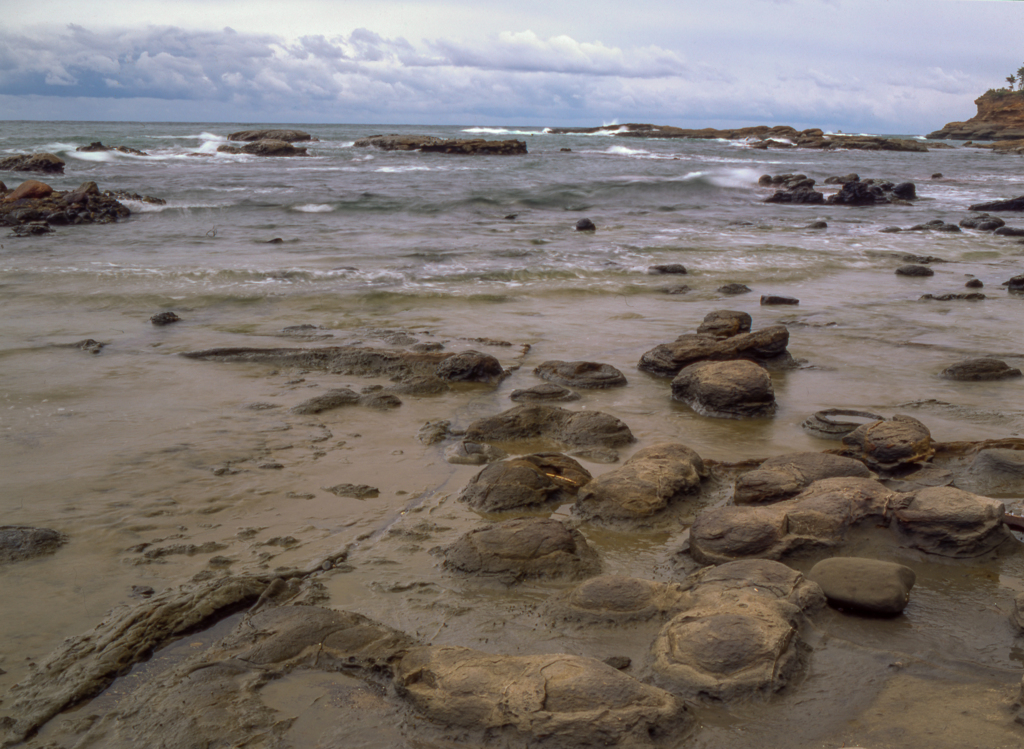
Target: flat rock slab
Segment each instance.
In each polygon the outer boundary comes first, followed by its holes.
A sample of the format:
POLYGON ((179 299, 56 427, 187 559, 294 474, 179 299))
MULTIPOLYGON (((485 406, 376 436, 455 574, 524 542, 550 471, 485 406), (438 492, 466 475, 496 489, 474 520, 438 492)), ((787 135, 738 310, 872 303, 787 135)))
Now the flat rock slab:
POLYGON ((444 453, 446 461, 453 464, 472 465, 483 465, 508 458, 508 453, 493 445, 465 440, 461 440, 446 448, 444 453))
POLYGON ((1012 368, 1002 360, 991 358, 978 358, 968 360, 952 365, 941 372, 940 376, 946 379, 965 381, 989 381, 1022 377, 1021 369, 1012 368))
POLYGON ((856 477, 869 478, 873 475, 862 462, 850 458, 826 453, 805 452, 777 456, 764 461, 759 468, 743 474, 736 479, 733 500, 735 504, 760 504, 787 499, 798 494, 814 482, 822 479, 840 477, 856 477))
POLYGON ((53 553, 67 541, 67 537, 62 533, 49 529, 24 526, 0 526, 0 564, 20 561, 53 553))
POLYGON ((1016 450, 1008 448, 987 448, 979 451, 963 474, 957 477, 954 482, 958 488, 985 496, 1002 495, 1024 495, 1024 450, 1016 450))
POLYGON ((554 406, 539 404, 520 405, 491 417, 484 418, 470 424, 466 433, 466 440, 471 442, 502 443, 529 442, 547 440, 564 446, 585 448, 594 447, 616 448, 635 442, 635 438, 626 424, 611 415, 596 411, 572 411, 554 406))
POLYGON ((570 402, 580 400, 581 396, 577 393, 565 387, 552 383, 546 383, 531 388, 514 390, 510 395, 510 399, 515 402, 526 403, 537 403, 570 402))
POLYGON ((702 361, 726 361, 744 359, 776 367, 792 367, 793 361, 788 352, 789 333, 785 326, 779 325, 722 339, 709 334, 683 334, 671 343, 662 344, 643 354, 638 364, 639 369, 658 376, 674 377, 685 367, 702 361))
POLYGON ((608 364, 584 361, 575 361, 571 362, 553 360, 542 363, 534 369, 534 374, 547 381, 563 386, 584 389, 599 389, 624 386, 628 383, 621 371, 608 364))
POLYGON ((556 505, 575 499, 577 492, 591 480, 591 474, 576 461, 560 453, 539 453, 490 464, 474 476, 457 498, 480 512, 502 512, 512 510, 556 505))
POLYGON ((496 577, 509 584, 529 578, 581 578, 596 574, 600 567, 597 555, 578 531, 569 529, 558 520, 534 517, 510 520, 488 525, 469 531, 449 546, 438 550, 444 556, 444 565, 447 569, 463 573, 496 577))
POLYGON ((589 522, 601 525, 634 525, 650 522, 674 504, 681 502, 698 491, 702 480, 708 476, 708 471, 699 455, 689 447, 676 443, 661 443, 640 450, 617 468, 598 476, 579 491, 572 514, 589 522))
POLYGON ((765 368, 750 360, 700 362, 687 366, 672 381, 672 399, 684 402, 701 415, 717 418, 758 418, 772 416, 776 410, 774 391, 770 376, 765 368))
POLYGON ((835 557, 818 562, 806 576, 820 586, 830 606, 859 613, 888 616, 900 615, 908 603, 910 592, 916 580, 916 574, 908 567, 898 564, 871 559, 848 557, 835 557))
POLYGON ((246 348, 219 348, 182 353, 188 358, 210 361, 259 363, 319 370, 348 375, 390 377, 410 382, 423 377, 444 382, 479 382, 491 384, 498 383, 508 375, 495 357, 475 351, 467 351, 459 353, 394 351, 359 347, 323 347, 319 348, 288 348, 268 349, 246 348))
POLYGON ((359 394, 348 388, 341 388, 329 390, 297 405, 291 409, 292 413, 307 415, 321 413, 350 405, 361 405, 381 410, 385 410, 401 406, 401 400, 393 394, 376 391, 368 393, 359 394))
POLYGON ((666 583, 620 575, 600 575, 587 580, 566 593, 557 594, 550 599, 546 607, 548 615, 554 620, 590 626, 601 625, 619 625, 662 618, 683 608, 687 597, 685 588, 678 583, 666 583))
POLYGON ((595 659, 571 655, 496 655, 459 647, 416 647, 403 657, 394 677, 398 692, 421 713, 435 721, 501 736, 501 746, 558 747, 622 746, 633 747, 677 746, 695 722, 680 700, 664 690, 643 683, 595 659))
POLYGON ((904 415, 896 415, 890 420, 882 420, 863 425, 842 438, 842 454, 860 460, 875 470, 890 471, 907 464, 927 461, 934 453, 930 432, 923 423, 912 417, 904 415))

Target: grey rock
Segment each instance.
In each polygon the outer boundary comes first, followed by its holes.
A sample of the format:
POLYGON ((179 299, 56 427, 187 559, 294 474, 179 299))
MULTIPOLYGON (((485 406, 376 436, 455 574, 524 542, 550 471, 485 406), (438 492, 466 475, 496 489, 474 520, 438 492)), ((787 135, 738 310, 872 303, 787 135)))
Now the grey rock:
POLYGON ((785 368, 793 366, 793 360, 787 349, 789 333, 785 326, 778 325, 747 333, 743 333, 724 339, 704 334, 683 334, 671 343, 661 344, 643 354, 638 364, 639 369, 658 376, 674 377, 685 367, 699 362, 712 361, 749 360, 772 367, 785 368))
POLYGON ((914 571, 903 565, 871 559, 848 557, 835 557, 818 562, 806 576, 820 586, 830 606, 860 613, 891 616, 901 614, 908 602, 910 593, 916 580, 914 571))
POLYGON ((934 270, 927 266, 915 264, 908 264, 897 268, 895 272, 898 275, 912 277, 927 277, 934 276, 934 270))
POLYGON ((736 295, 748 293, 752 290, 744 284, 738 283, 730 283, 722 286, 717 289, 718 292, 729 295, 736 295))
POLYGON ((53 553, 67 541, 67 537, 62 533, 50 529, 24 526, 6 526, 0 526, 0 564, 15 562, 53 553))
POLYGON ((759 468, 742 474, 736 479, 733 500, 735 504, 761 504, 783 500, 795 496, 816 481, 827 478, 848 477, 870 478, 872 474, 864 464, 854 459, 826 453, 804 452, 777 456, 764 461, 759 468))
POLYGON ((762 306, 783 305, 787 305, 794 306, 799 304, 799 299, 793 297, 778 295, 762 295, 760 299, 760 303, 762 306))
POLYGON ((579 394, 565 387, 552 383, 548 383, 525 389, 516 389, 510 395, 510 399, 516 402, 529 403, 562 402, 571 402, 581 399, 579 394))
POLYGON ((993 358, 978 358, 968 360, 952 365, 941 372, 940 376, 946 379, 965 381, 988 381, 1015 378, 1022 376, 1021 370, 1011 367, 1001 360, 993 358))
POLYGON ((545 380, 563 386, 584 389, 599 389, 624 386, 628 383, 621 371, 608 364, 584 361, 575 361, 571 362, 553 360, 542 363, 534 369, 534 374, 545 380))

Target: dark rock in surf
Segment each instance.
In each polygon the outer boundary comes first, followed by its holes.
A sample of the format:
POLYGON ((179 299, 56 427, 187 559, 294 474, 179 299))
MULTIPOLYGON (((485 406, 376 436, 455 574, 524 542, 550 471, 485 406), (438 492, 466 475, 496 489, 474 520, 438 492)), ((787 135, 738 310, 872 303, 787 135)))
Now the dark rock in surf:
POLYGON ((744 284, 738 283, 730 283, 722 286, 717 289, 718 292, 729 295, 737 295, 751 292, 750 288, 744 284))
POLYGON ((619 467, 600 475, 581 488, 572 511, 573 515, 591 523, 614 526, 624 525, 634 527, 658 520, 669 508, 695 496, 703 479, 708 476, 708 471, 699 455, 687 446, 676 443, 662 443, 639 450, 619 467))
POLYGON ((764 200, 765 203, 780 204, 793 204, 816 205, 824 204, 826 201, 824 194, 813 189, 814 180, 806 180, 805 182, 795 187, 784 190, 779 190, 764 200))
POLYGON ((1001 200, 984 203, 974 204, 969 207, 969 211, 1024 211, 1024 195, 1010 200, 1001 200))
POLYGON ((1005 221, 1001 218, 988 216, 986 213, 980 216, 965 218, 959 222, 959 226, 963 228, 971 228, 983 231, 993 231, 1005 225, 1005 221))
POLYGON ((682 264, 662 264, 660 265, 654 265, 649 267, 647 273, 653 275, 661 275, 666 274, 683 275, 687 274, 687 269, 682 264))
POLYGON ((525 403, 568 402, 579 400, 581 396, 568 388, 552 383, 547 383, 530 388, 514 390, 509 396, 512 401, 525 403))
POLYGON ((310 134, 300 130, 278 129, 265 129, 261 130, 249 130, 236 132, 228 135, 228 140, 239 142, 250 142, 264 140, 273 140, 282 141, 290 143, 294 142, 315 140, 310 134))
POLYGON ((935 295, 930 293, 922 295, 918 300, 922 301, 932 300, 939 301, 982 301, 986 299, 985 293, 967 292, 965 293, 950 293, 935 295))
POLYGON ((445 139, 429 136, 407 135, 376 135, 354 141, 354 147, 373 147, 381 150, 416 151, 432 153, 475 155, 523 155, 527 153, 526 142, 512 139, 499 141, 480 139, 445 139))
POLYGON ((126 146, 106 146, 100 142, 96 141, 87 146, 81 146, 76 148, 76 152, 107 152, 111 151, 140 156, 149 156, 146 152, 126 146))
POLYGON ((908 182, 896 184, 890 181, 878 179, 866 179, 864 180, 852 180, 843 184, 839 192, 829 196, 825 202, 831 205, 864 206, 883 204, 905 204, 916 198, 916 189, 913 183, 908 182))
POLYGON ((359 394, 348 388, 340 388, 326 391, 297 405, 291 409, 292 413, 306 415, 317 414, 343 407, 349 405, 360 405, 381 410, 386 410, 400 406, 402 402, 398 397, 390 393, 376 391, 359 394))
POLYGON ((539 453, 490 464, 473 477, 457 498, 476 510, 489 513, 516 510, 544 508, 574 500, 579 490, 591 480, 591 474, 576 461, 560 453, 539 453))
POLYGON ((935 274, 934 270, 927 266, 914 264, 908 264, 897 268, 895 272, 896 275, 911 277, 929 277, 935 274))
POLYGON ((63 174, 65 165, 63 160, 51 153, 38 153, 34 154, 24 154, 0 158, 0 171, 35 172, 50 174, 63 174))
POLYGON ((697 330, 697 335, 709 335, 719 338, 730 338, 737 335, 751 332, 752 319, 749 314, 741 311, 723 310, 718 310, 707 314, 697 330))
POLYGON ((965 287, 970 288, 983 288, 984 284, 980 279, 975 278, 969 280, 965 283, 965 287))
POLYGON ((841 185, 846 183, 859 181, 859 175, 855 173, 851 173, 844 176, 832 176, 828 177, 823 180, 823 184, 837 184, 841 185))
POLYGON ((1021 377, 1022 373, 1020 369, 1012 368, 1003 361, 995 358, 977 358, 967 360, 950 366, 941 372, 940 376, 946 379, 965 381, 990 381, 1021 377))
POLYGON ((910 568, 894 563, 855 557, 837 557, 819 561, 807 574, 808 578, 820 586, 830 606, 855 612, 873 615, 894 616, 902 613, 908 602, 911 590, 916 580, 916 575, 910 568))
POLYGON ((828 223, 825 221, 813 221, 805 227, 810 230, 823 230, 828 228, 828 223))
POLYGON ((180 321, 181 319, 177 314, 172 311, 165 311, 151 316, 150 321, 153 325, 160 326, 166 326, 180 321))
POLYGON ((305 147, 297 147, 288 142, 281 140, 271 140, 256 140, 240 148, 227 145, 218 146, 217 151, 222 153, 237 154, 245 154, 266 157, 297 157, 309 155, 305 147))
POLYGON ((784 500, 797 495, 816 481, 828 478, 847 477, 871 478, 872 474, 863 463, 854 459, 826 453, 805 452, 782 455, 765 460, 758 468, 742 474, 736 479, 733 500, 736 505, 762 504, 784 500))
POLYGON ((703 361, 726 361, 742 359, 753 361, 774 368, 789 368, 795 364, 787 349, 789 333, 785 326, 778 325, 722 339, 706 334, 683 334, 671 343, 661 344, 643 354, 638 364, 638 369, 658 376, 673 377, 688 365, 703 361))
POLYGON ((996 228, 993 233, 999 236, 1020 237, 1024 237, 1024 228, 1017 227, 1001 226, 1003 227, 996 228))
POLYGON ((596 226, 592 220, 588 218, 582 218, 577 221, 575 225, 575 230, 583 232, 596 231, 596 226))
POLYGON ((760 303, 762 306, 785 305, 789 305, 794 306, 799 304, 799 299, 793 297, 778 295, 762 295, 760 299, 760 303))
POLYGON ((608 364, 583 361, 576 361, 570 362, 551 360, 542 363, 534 369, 533 373, 544 380, 563 386, 584 389, 600 389, 625 386, 628 382, 621 371, 608 364))
POLYGON ((599 559, 582 534, 553 519, 530 517, 510 520, 488 525, 469 531, 449 546, 437 551, 443 556, 445 569, 463 573, 496 577, 509 584, 532 578, 563 579, 576 579, 597 574, 600 568, 599 559))
POLYGON ((1012 292, 1024 292, 1024 274, 1016 276, 1001 284, 1007 286, 1008 290, 1012 292))
POLYGON ((67 537, 62 533, 49 529, 24 526, 0 526, 0 564, 16 562, 53 553, 67 541, 67 537))
POLYGON ((690 365, 681 370, 672 381, 672 398, 685 403, 701 415, 717 418, 759 418, 773 415, 776 410, 775 396, 770 376, 765 368, 753 362, 741 359, 730 361, 706 361, 690 365))

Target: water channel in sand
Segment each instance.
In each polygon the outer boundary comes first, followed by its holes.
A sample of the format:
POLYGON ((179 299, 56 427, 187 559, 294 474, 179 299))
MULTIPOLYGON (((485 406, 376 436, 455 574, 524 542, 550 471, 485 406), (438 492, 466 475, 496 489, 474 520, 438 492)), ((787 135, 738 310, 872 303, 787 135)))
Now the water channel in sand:
MULTIPOLYGON (((940 442, 1024 435, 1021 382, 963 383, 938 379, 939 370, 966 357, 997 355, 1015 367, 1024 363, 1023 301, 999 285, 1021 271, 1022 246, 992 235, 879 234, 881 226, 968 215, 948 195, 905 209, 763 208, 747 187, 726 209, 652 215, 640 201, 614 207, 593 237, 570 232, 578 214, 527 213, 510 229, 501 202, 476 210, 468 234, 513 257, 533 246, 546 252, 519 270, 485 269, 460 281, 427 280, 414 290, 327 286, 286 277, 346 264, 371 274, 435 260, 377 253, 376 271, 368 260, 373 243, 422 246, 434 227, 451 246, 461 229, 436 216, 416 219, 414 241, 377 219, 355 228, 331 256, 258 248, 259 282, 224 277, 255 240, 287 233, 280 217, 247 218, 219 259, 217 240, 191 236, 224 217, 192 208, 112 226, 62 230, 57 236, 3 241, 3 342, 0 358, 0 468, 4 524, 55 527, 70 538, 56 554, 0 569, 0 694, 25 677, 62 640, 90 629, 114 606, 133 603, 133 585, 162 589, 194 578, 296 565, 348 547, 348 565, 322 574, 329 606, 360 612, 427 641, 503 653, 561 652, 640 659, 651 638, 635 631, 579 633, 540 622, 532 608, 560 586, 529 584, 512 589, 448 576, 430 551, 480 524, 482 518, 454 499, 479 468, 446 463, 442 445, 423 445, 416 432, 428 420, 449 419, 458 427, 509 408, 511 390, 539 384, 532 367, 549 359, 604 361, 627 373, 628 388, 587 392, 573 408, 607 411, 629 424, 641 447, 662 441, 683 441, 706 459, 736 461, 835 446, 804 433, 799 424, 817 409, 840 407, 915 415, 940 442), (438 396, 402 396, 402 407, 384 412, 354 406, 309 417, 288 409, 327 388, 388 384, 371 378, 184 359, 178 353, 222 346, 386 345, 400 331, 417 340, 485 351, 516 370, 496 388, 468 384, 438 396), (716 308, 748 311, 756 328, 785 323, 800 369, 773 375, 780 412, 772 419, 747 422, 707 419, 669 398, 669 383, 635 370, 640 354, 695 327, 716 308), (901 252, 940 256, 932 279, 896 277, 901 252), (969 275, 985 280, 985 301, 918 301, 922 294, 960 290, 969 275), (692 274, 674 279, 643 274, 647 264, 683 261, 692 274), (338 497, 324 489, 342 483, 372 485, 379 497, 338 497), (789 294, 802 300, 797 308, 760 307, 759 293, 789 294), (578 257, 577 270, 530 268, 550 256, 578 257), (730 280, 749 284, 754 294, 726 298, 714 290, 730 280), (162 328, 149 325, 149 315, 173 308, 183 322, 162 328), (99 354, 58 346, 85 338, 107 343, 99 354), (284 335, 283 328, 314 324, 322 341, 284 335), (694 287, 687 295, 662 293, 674 281, 694 287), (802 228, 816 217, 830 221, 826 233, 802 228)), ((904 617, 883 621, 826 613, 808 677, 799 688, 764 705, 697 709, 702 726, 689 745, 697 747, 826 746, 915 747, 1020 746, 1021 734, 1005 706, 1024 672, 1024 650, 1006 618, 1015 594, 1024 591, 1024 559, 1018 554, 955 563, 870 544, 862 549, 913 567, 919 578, 904 617)), ((680 534, 617 533, 582 527, 608 572, 669 580, 680 534)), ((939 170, 910 154, 889 158, 850 154, 841 162, 811 167, 835 173, 887 167, 893 177, 939 170)), ((273 696, 283 707, 329 690, 318 678, 297 681, 273 696)), ((394 738, 367 722, 348 737, 360 747, 394 746, 394 738)), ((313 746, 324 731, 314 713, 296 728, 296 745, 313 746)), ((318 234, 323 213, 290 213, 302 219, 300 240, 318 234)), ((801 164, 754 164, 742 168, 791 172, 801 164)), ((614 466, 582 461, 594 475, 614 466)), ((1005 497, 1018 510, 1024 497, 1005 497)), ((172 647, 187 653, 189 638, 172 647)))

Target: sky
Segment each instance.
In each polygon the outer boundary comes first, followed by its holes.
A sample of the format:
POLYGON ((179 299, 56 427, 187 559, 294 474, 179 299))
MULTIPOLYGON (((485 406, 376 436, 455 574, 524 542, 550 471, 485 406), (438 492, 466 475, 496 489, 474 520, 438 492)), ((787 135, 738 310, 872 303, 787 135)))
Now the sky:
POLYGON ((738 127, 764 124, 876 133, 924 133, 975 115, 974 99, 1024 66, 1024 3, 1017 0, 508 0, 247 0, 35 0, 6 4, 0 29, 0 119, 216 122, 566 126, 640 122, 687 127, 738 127))

